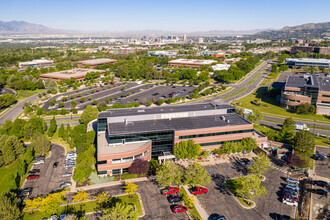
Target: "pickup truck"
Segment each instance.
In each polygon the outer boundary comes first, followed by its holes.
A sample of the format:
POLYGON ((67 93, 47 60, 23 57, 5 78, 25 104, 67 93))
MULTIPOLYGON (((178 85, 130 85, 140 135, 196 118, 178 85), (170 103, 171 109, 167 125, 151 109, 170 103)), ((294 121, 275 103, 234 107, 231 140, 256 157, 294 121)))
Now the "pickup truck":
POLYGON ((166 188, 161 191, 162 195, 167 195, 174 194, 179 192, 179 188, 173 187, 169 187, 167 188, 166 188))
POLYGON ((309 131, 310 130, 307 126, 306 124, 298 123, 296 123, 296 130, 304 130, 309 131))
POLYGON ((204 194, 208 193, 208 189, 203 187, 194 187, 190 189, 190 190, 193 195, 200 194, 204 194))

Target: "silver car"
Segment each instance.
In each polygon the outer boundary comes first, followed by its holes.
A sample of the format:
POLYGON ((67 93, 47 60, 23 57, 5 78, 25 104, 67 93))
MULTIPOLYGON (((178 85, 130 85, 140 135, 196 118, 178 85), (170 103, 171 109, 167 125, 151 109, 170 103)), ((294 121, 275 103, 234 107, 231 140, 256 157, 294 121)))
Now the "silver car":
POLYGON ((294 184, 299 184, 299 180, 296 179, 291 177, 287 177, 286 181, 289 183, 294 184))
POLYGON ((63 188, 61 189, 69 187, 73 184, 71 182, 65 182, 61 184, 60 187, 61 188, 63 188))
POLYGON ((66 172, 65 171, 62 175, 62 177, 68 177, 72 176, 72 173, 66 172))

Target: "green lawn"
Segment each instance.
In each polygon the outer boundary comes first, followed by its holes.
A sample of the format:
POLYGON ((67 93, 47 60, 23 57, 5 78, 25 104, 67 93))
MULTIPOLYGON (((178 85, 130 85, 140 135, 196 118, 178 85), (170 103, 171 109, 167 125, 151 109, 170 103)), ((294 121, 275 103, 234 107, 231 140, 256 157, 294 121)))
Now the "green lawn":
POLYGON ((249 109, 256 110, 256 109, 263 113, 271 115, 285 118, 286 117, 291 117, 294 119, 300 119, 305 120, 303 119, 315 120, 322 123, 330 123, 330 118, 323 115, 301 115, 285 109, 279 106, 279 102, 276 101, 275 97, 269 97, 265 95, 267 88, 263 87, 260 87, 252 93, 242 98, 237 100, 236 103, 240 103, 241 104, 236 106, 240 108, 245 108, 249 109), (251 103, 253 101, 257 99, 257 100, 262 99, 259 101, 262 105, 263 104, 270 106, 267 108, 255 105, 251 103))
POLYGON ((247 83, 247 85, 250 85, 257 80, 257 79, 263 72, 262 70, 260 73, 247 83))
MULTIPOLYGON (((65 147, 67 151, 67 152, 72 151, 72 149, 68 143, 64 140, 58 136, 59 126, 56 131, 53 136, 54 137, 51 137, 49 138, 52 143, 57 143, 61 145, 65 146, 65 147)), ((65 127, 66 129, 66 126, 65 127)))
POLYGON ((248 88, 244 87, 242 88, 238 91, 230 95, 224 97, 221 99, 225 99, 230 98, 241 93, 247 89, 248 88))
POLYGON ((39 89, 37 89, 33 91, 31 90, 17 90, 17 98, 18 100, 22 100, 32 96, 39 93, 43 92, 45 90, 39 89))
MULTIPOLYGON (((95 212, 95 210, 97 206, 96 201, 92 201, 88 202, 85 202, 83 207, 81 204, 68 205, 62 206, 60 207, 57 213, 58 216, 64 213, 69 214, 73 214, 79 212, 86 213, 91 212, 95 212)), ((137 194, 134 194, 132 198, 131 198, 127 195, 117 197, 113 197, 112 199, 116 198, 123 202, 127 203, 131 203, 134 204, 138 212, 139 216, 143 215, 142 209, 141 206, 140 201, 137 194)), ((38 211, 35 211, 34 214, 30 215, 30 212, 24 212, 24 216, 23 216, 25 220, 30 220, 41 219, 45 217, 50 217, 49 215, 42 213, 38 211)))
MULTIPOLYGON (((195 207, 195 206, 191 209, 188 208, 188 210, 193 219, 199 219, 197 220, 201 219, 200 220, 202 219, 197 210, 195 207)), ((183 186, 180 187, 180 192, 182 192, 184 194, 188 196, 188 195, 183 186)))

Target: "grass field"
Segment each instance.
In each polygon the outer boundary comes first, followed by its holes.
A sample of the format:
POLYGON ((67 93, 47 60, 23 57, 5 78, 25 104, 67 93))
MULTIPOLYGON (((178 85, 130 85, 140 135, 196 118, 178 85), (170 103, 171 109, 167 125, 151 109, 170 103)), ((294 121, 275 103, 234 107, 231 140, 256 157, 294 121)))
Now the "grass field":
MULTIPOLYGON (((193 219, 198 219, 196 220, 202 219, 197 210, 195 207, 195 206, 191 209, 188 208, 188 210, 193 219)), ((181 192, 186 195, 188 196, 187 192, 185 191, 184 187, 180 187, 180 192, 181 192)))
MULTIPOLYGON (((73 214, 79 212, 83 213, 94 212, 97 206, 96 201, 92 201, 88 202, 85 202, 83 207, 81 204, 68 205, 62 206, 60 207, 57 213, 58 216, 64 213, 69 214, 73 214)), ((130 204, 134 204, 137 210, 139 216, 143 215, 143 214, 141 206, 140 201, 137 194, 134 194, 132 198, 131 198, 127 195, 117 197, 113 197, 112 199, 116 198, 123 202, 130 204)), ((24 212, 24 216, 23 216, 25 220, 30 220, 41 219, 45 217, 50 217, 49 215, 42 213, 38 211, 35 211, 34 214, 30 215, 30 212, 24 212)))
POLYGON ((269 97, 265 95, 267 88, 263 87, 261 87, 257 89, 257 90, 250 94, 236 101, 236 102, 241 104, 236 107, 246 108, 249 109, 256 110, 256 109, 263 113, 267 113, 270 115, 282 117, 291 117, 294 119, 300 119, 305 120, 303 119, 315 120, 322 123, 330 123, 330 118, 323 115, 303 115, 292 112, 283 108, 279 106, 279 102, 275 101, 275 97, 269 97), (269 107, 270 108, 266 108, 252 104, 251 102, 255 100, 257 99, 257 100, 261 99, 259 102, 262 104, 268 105, 269 107))
POLYGON ((242 88, 238 91, 230 95, 224 97, 221 99, 227 99, 232 97, 241 93, 247 89, 248 88, 244 87, 242 88))
MULTIPOLYGON (((54 137, 51 137, 49 138, 52 143, 55 143, 65 146, 67 152, 73 151, 72 150, 72 149, 68 143, 64 140, 58 136, 59 126, 56 131, 53 136, 54 137)), ((66 126, 65 127, 66 129, 66 126)))
POLYGON ((33 91, 29 90, 17 90, 17 98, 18 100, 22 100, 32 96, 39 93, 44 91, 45 90, 37 89, 33 91))
POLYGON ((257 80, 257 79, 263 72, 262 70, 260 73, 247 83, 247 85, 250 85, 257 80))

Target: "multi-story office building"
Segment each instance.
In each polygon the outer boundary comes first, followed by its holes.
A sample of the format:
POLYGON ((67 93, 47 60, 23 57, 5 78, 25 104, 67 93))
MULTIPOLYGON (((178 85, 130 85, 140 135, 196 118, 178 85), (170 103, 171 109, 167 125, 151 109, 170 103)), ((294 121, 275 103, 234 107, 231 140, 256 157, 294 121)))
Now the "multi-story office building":
POLYGON ((215 60, 206 60, 188 59, 177 59, 168 62, 168 65, 173 66, 184 66, 195 67, 199 67, 205 65, 210 65, 218 62, 215 60))
POLYGON ((170 51, 148 51, 148 56, 164 57, 166 57, 175 58, 177 55, 179 51, 180 50, 172 50, 170 51))
POLYGON ((308 103, 314 105, 315 105, 317 114, 321 114, 330 115, 330 77, 321 77, 314 75, 306 75, 302 76, 288 76, 288 77, 283 90, 281 94, 281 103, 282 107, 289 109, 295 110, 298 106, 304 103, 308 103))
POLYGON ((81 61, 77 62, 77 66, 80 67, 85 67, 87 64, 89 67, 89 68, 93 69, 97 66, 105 64, 110 63, 114 64, 117 63, 117 60, 105 58, 99 58, 101 59, 96 59, 81 61))
POLYGON ((205 56, 220 57, 224 57, 225 55, 225 53, 221 51, 216 51, 204 50, 206 51, 202 51, 201 50, 200 55, 205 56))
POLYGON ((33 69, 34 68, 45 68, 54 67, 54 61, 50 60, 42 59, 37 59, 39 60, 35 60, 28 62, 20 62, 19 64, 19 68, 20 70, 24 70, 28 68, 29 67, 33 69))
POLYGON ((59 81, 73 78, 77 81, 81 81, 84 80, 87 73, 98 72, 101 74, 99 75, 104 75, 105 71, 106 70, 99 70, 80 68, 76 68, 78 69, 67 70, 49 73, 40 75, 40 78, 46 80, 44 79, 50 78, 54 80, 55 81, 59 81))
POLYGON ((286 58, 285 61, 285 65, 287 65, 291 67, 296 67, 311 66, 315 66, 329 68, 330 66, 330 60, 326 59, 320 59, 302 58, 286 58))
POLYGON ((305 53, 311 53, 326 54, 330 54, 330 47, 322 47, 306 46, 293 46, 291 49, 291 54, 295 54, 299 51, 301 51, 305 53))
POLYGON ((144 48, 140 47, 127 47, 117 48, 118 47, 112 49, 112 51, 113 54, 125 54, 136 53, 138 51, 144 50, 144 48))
POLYGON ((253 129, 253 124, 235 113, 235 109, 229 105, 197 104, 193 105, 183 105, 147 108, 115 109, 106 111, 99 114, 97 121, 97 167, 99 176, 108 174, 112 175, 127 172, 132 163, 135 159, 140 158, 147 160, 173 154, 173 148, 177 143, 191 139, 200 144, 203 150, 218 148, 226 141, 239 141, 245 138, 251 137, 256 139, 259 145, 265 147, 267 144, 267 137, 261 134, 253 129))

